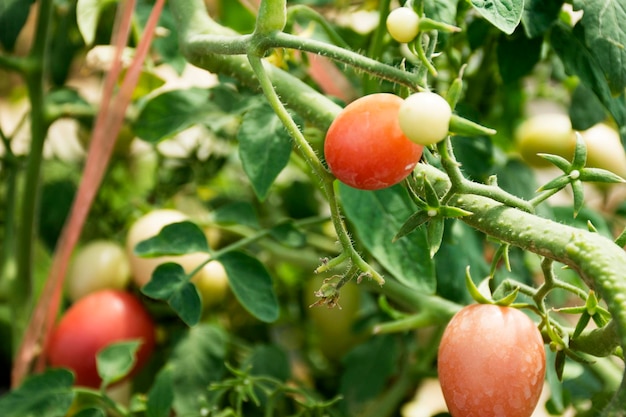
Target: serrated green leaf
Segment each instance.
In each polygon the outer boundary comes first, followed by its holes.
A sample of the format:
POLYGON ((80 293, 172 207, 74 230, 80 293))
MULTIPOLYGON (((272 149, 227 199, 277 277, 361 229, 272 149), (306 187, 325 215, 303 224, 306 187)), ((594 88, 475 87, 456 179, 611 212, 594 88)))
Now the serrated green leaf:
POLYGON ((261 200, 265 199, 271 186, 278 175, 288 163, 291 154, 292 142, 289 134, 278 117, 268 105, 262 105, 254 108, 245 113, 243 120, 237 135, 239 143, 239 153, 244 170, 249 178, 257 196, 261 200))
POLYGON ((475 9, 487 20, 499 29, 507 34, 512 34, 519 23, 521 19, 524 6, 524 0, 470 0, 475 9))
POLYGON ((140 289, 146 296, 160 300, 167 301, 170 306, 187 325, 191 326, 195 325, 199 321, 202 310, 202 304, 199 293, 194 285, 189 280, 189 278, 180 264, 169 262, 158 266, 153 273, 151 280, 140 289))
POLYGON ((168 91, 155 96, 146 103, 139 114, 132 128, 138 137, 152 143, 157 143, 162 140, 186 129, 191 126, 217 118, 227 117, 215 104, 210 101, 210 91, 202 88, 192 88, 188 89, 168 91))
POLYGON ((396 357, 398 348, 397 339, 389 335, 378 335, 359 345, 347 354, 343 362, 344 370, 341 375, 339 390, 344 399, 340 404, 343 408, 345 415, 355 416, 360 415, 364 407, 376 399, 378 394, 383 390, 387 383, 387 379, 394 374, 397 367, 396 357))
POLYGON ((583 84, 579 84, 574 90, 571 95, 568 114, 572 123, 572 129, 579 131, 586 130, 599 123, 604 121, 607 115, 606 111, 601 102, 591 89, 583 84))
POLYGON ((35 375, 26 379, 21 386, 0 397, 0 411, 3 417, 57 417, 65 415, 69 409, 74 398, 74 393, 71 388, 74 381, 73 373, 64 369, 53 369, 40 374, 35 375))
POLYGON ((209 252, 209 247, 206 236, 202 229, 194 223, 189 221, 183 221, 164 226, 156 236, 149 238, 138 243, 134 249, 135 254, 144 257, 157 257, 169 255, 175 256, 199 252, 209 252))
POLYGON ((583 14, 580 24, 584 29, 585 41, 591 52, 600 64, 607 79, 611 90, 615 94, 622 94, 626 85, 626 31, 624 25, 626 18, 626 8, 624 2, 620 0, 610 1, 589 1, 575 0, 573 4, 575 9, 583 9, 583 14))
POLYGON ((12 51, 19 34, 27 20, 31 7, 35 0, 2 0, 0 3, 0 29, 0 43, 7 51, 12 51))
POLYGON ((244 225, 256 229, 260 227, 257 214, 254 208, 250 203, 244 202, 234 202, 217 208, 213 213, 213 220, 220 225, 244 225))
POLYGON ((211 383, 221 380, 225 372, 224 364, 228 350, 229 336, 222 328, 215 325, 200 323, 183 334, 181 339, 177 341, 167 365, 172 371, 172 385, 174 393, 173 407, 177 416, 196 416, 199 410, 207 405, 210 393, 208 388, 211 383))
POLYGON ((521 20, 526 34, 529 38, 538 37, 547 31, 554 23, 558 19, 559 13, 564 2, 563 0, 524 0, 524 9, 521 20))
POLYGON ((273 322, 279 318, 279 307, 276 295, 274 291, 272 279, 263 265, 255 258, 241 252, 228 252, 217 259, 224 267, 228 276, 230 286, 235 296, 245 309, 261 321, 268 322, 273 322))
POLYGON ((171 366, 165 366, 158 373, 153 384, 148 393, 146 404, 146 411, 147 417, 168 417, 171 415, 170 411, 174 401, 173 370, 171 366))
POLYGON ((516 82, 531 72, 535 65, 540 60, 543 38, 539 37, 535 38, 528 38, 519 32, 510 37, 503 34, 499 37, 498 44, 496 50, 497 59, 500 76, 505 83, 512 83, 516 82))
POLYGON ((270 235, 279 242, 284 245, 289 247, 296 248, 303 248, 306 244, 306 234, 304 233, 295 226, 292 221, 285 221, 275 226, 270 229, 270 235))
POLYGON ((136 354, 142 341, 136 340, 127 341, 119 342, 109 345, 101 350, 96 357, 96 362, 98 374, 102 379, 103 386, 107 386, 124 378, 132 369, 136 361, 136 354))
POLYGON ((576 33, 570 28, 562 24, 555 24, 550 33, 550 43, 557 54, 563 63, 566 73, 570 75, 574 75, 578 76, 583 84, 594 92, 594 93, 619 124, 622 125, 626 123, 626 105, 622 98, 613 96, 601 67, 596 58, 589 50, 581 39, 582 35, 576 26, 576 33))
POLYGON ((76 19, 78 26, 80 32, 86 45, 92 45, 94 42, 99 19, 100 16, 103 9, 109 5, 115 3, 115 0, 78 0, 76 7, 76 19))
POLYGON ((404 187, 396 186, 372 192, 359 190, 340 184, 339 191, 344 211, 349 222, 355 227, 356 235, 360 241, 382 266, 395 278, 409 288, 426 293, 434 293, 436 284, 434 270, 434 264, 429 254, 429 249, 425 230, 418 229, 401 239, 394 242, 395 231, 400 230, 405 221, 414 213, 415 207, 404 187))

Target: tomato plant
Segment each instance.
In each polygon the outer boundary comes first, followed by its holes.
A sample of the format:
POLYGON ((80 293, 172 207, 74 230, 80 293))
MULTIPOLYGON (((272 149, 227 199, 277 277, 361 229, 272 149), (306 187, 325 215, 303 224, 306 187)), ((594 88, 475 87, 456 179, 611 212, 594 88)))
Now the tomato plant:
MULTIPOLYGON (((488 375, 488 382, 464 384, 472 399, 486 401, 484 388, 495 385, 491 404, 510 399, 523 382, 532 401, 538 386, 547 385, 535 414, 623 417, 625 400, 626 300, 626 207, 623 192, 626 99, 625 49, 618 42, 625 37, 620 2, 465 1, 337 2, 322 0, 166 0, 117 2, 5 0, 0 11, 0 374, 0 416, 116 415, 121 417, 221 415, 237 416, 427 416, 443 411, 441 401, 420 405, 435 396, 432 383, 439 370, 445 393, 451 383, 446 367, 447 327, 474 298, 496 313, 490 321, 472 321, 471 326, 500 326, 463 339, 464 354, 490 353, 485 366, 469 359, 456 365, 473 367, 462 376, 488 375), (132 278, 125 289, 144 306, 159 334, 149 366, 128 375, 143 360, 133 361, 134 342, 115 343, 99 351, 97 363, 105 384, 127 378, 130 403, 107 390, 79 386, 70 371, 53 366, 47 347, 60 345, 58 332, 68 317, 85 329, 57 353, 67 360, 83 356, 70 353, 84 341, 125 329, 112 324, 114 311, 74 313, 83 302, 103 292, 95 282, 115 275, 97 258, 80 260, 93 241, 124 242, 132 278), (509 374, 528 349, 539 358, 542 343, 553 348, 546 353, 545 379, 533 381, 509 374), (494 306, 509 305, 531 313, 535 323, 514 334, 500 321, 523 313, 494 306), (501 352, 522 352, 504 365, 501 352), (602 129, 612 135, 593 138, 602 129), (92 66, 94 56, 107 60, 92 66)), ((457 400, 448 398, 450 413, 458 415, 457 400)))
POLYGON ((66 287, 69 298, 75 301, 90 293, 104 289, 124 289, 130 281, 130 268, 128 258, 123 247, 114 241, 104 240, 96 240, 88 243, 77 252, 71 263, 66 282, 66 287))
POLYGON ((422 147, 409 141, 399 128, 398 113, 403 102, 401 98, 390 94, 373 94, 356 100, 348 105, 334 120, 327 132, 324 144, 324 155, 331 171, 340 181, 358 189, 371 190, 389 187, 400 182, 410 174, 422 155, 422 147))
POLYGON ((45 350, 49 366, 70 368, 75 374, 75 384, 90 387, 98 387, 101 382, 96 366, 96 354, 108 345, 117 342, 136 339, 141 342, 137 355, 134 373, 146 364, 154 349, 155 341, 155 326, 150 316, 137 298, 128 292, 116 290, 102 290, 85 296, 72 305, 62 317, 52 333, 49 343, 45 350))
POLYGON ((445 399, 452 416, 493 416, 504 415, 514 417, 529 417, 536 407, 543 387, 546 363, 543 339, 535 324, 528 316, 514 308, 487 304, 474 304, 464 308, 453 317, 447 326, 440 343, 437 362, 439 377, 445 399))

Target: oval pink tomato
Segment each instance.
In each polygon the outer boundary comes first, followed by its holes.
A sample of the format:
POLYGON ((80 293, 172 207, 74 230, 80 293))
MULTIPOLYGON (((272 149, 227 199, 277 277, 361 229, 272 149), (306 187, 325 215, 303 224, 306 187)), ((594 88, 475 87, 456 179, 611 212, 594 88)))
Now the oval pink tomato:
POLYGON ((446 403, 453 417, 530 417, 538 402, 543 386, 546 362, 543 340, 534 322, 523 313, 515 308, 481 304, 466 306, 454 316, 444 331, 438 353, 438 370, 440 382, 446 403))

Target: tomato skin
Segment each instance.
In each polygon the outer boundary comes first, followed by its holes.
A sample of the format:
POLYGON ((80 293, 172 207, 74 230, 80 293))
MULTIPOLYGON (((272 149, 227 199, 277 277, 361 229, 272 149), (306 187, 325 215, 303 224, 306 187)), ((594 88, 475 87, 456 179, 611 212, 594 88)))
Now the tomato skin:
POLYGON ((104 289, 124 289, 130 281, 130 267, 128 258, 123 247, 116 242, 108 240, 92 240, 78 250, 70 266, 66 280, 66 289, 70 300, 75 301, 90 293, 104 289))
POLYGON ((537 155, 539 153, 551 154, 560 156, 570 161, 573 156, 576 144, 576 138, 569 117, 564 114, 552 113, 554 114, 547 113, 533 116, 527 119, 516 128, 515 138, 519 152, 524 160, 531 166, 540 168, 545 167, 553 167, 551 163, 537 155))
POLYGON ((619 134, 616 130, 605 124, 599 123, 584 131, 579 132, 585 141, 587 148, 587 157, 586 166, 608 170, 626 179, 626 155, 619 134))
POLYGON ((386 20, 386 27, 391 37, 399 43, 407 43, 415 39, 419 32, 419 17, 413 9, 408 7, 399 7, 390 12, 386 20))
POLYGON ((324 154, 330 170, 340 181, 357 189, 374 190, 390 187, 402 181, 410 174, 422 155, 423 147, 412 142, 403 134, 399 126, 398 115, 403 99, 392 94, 378 93, 362 97, 349 104, 335 119, 328 130, 324 145, 324 154))
POLYGON ((444 98, 437 94, 432 92, 419 92, 411 95, 405 99, 399 111, 399 123, 402 130, 407 137, 412 141, 420 145, 432 145, 441 141, 447 136, 452 113, 450 105, 444 98))
POLYGON ((543 340, 536 326, 530 318, 515 308, 481 304, 474 304, 463 308, 453 317, 443 334, 438 353, 438 370, 441 387, 450 412, 453 417, 530 417, 538 403, 544 380, 546 362, 543 340))
POLYGON ((66 311, 53 331, 46 350, 46 355, 49 365, 53 367, 63 367, 71 369, 76 374, 75 385, 98 388, 101 382, 96 366, 96 354, 103 348, 113 343, 134 339, 141 339, 141 345, 137 353, 137 361, 131 374, 138 371, 146 363, 154 349, 155 341, 155 327, 151 318, 138 299, 130 293, 118 290, 102 290, 85 296, 75 303, 66 311))

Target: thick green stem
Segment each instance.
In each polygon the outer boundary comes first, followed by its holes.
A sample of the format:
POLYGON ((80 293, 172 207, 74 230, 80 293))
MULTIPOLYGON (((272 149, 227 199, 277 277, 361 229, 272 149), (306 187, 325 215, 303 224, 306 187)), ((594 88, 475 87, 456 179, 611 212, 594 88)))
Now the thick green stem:
POLYGON ((26 167, 25 181, 22 193, 16 250, 17 260, 17 272, 11 288, 11 301, 14 318, 13 346, 19 346, 19 341, 27 324, 32 304, 33 291, 32 272, 34 242, 36 238, 36 232, 41 165, 43 158, 43 147, 48 128, 45 117, 44 104, 44 73, 46 58, 48 31, 53 2, 52 0, 42 0, 40 4, 34 43, 24 69, 24 75, 31 105, 30 116, 31 145, 26 167))

